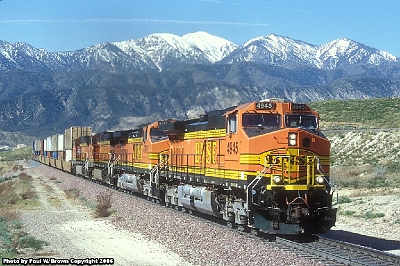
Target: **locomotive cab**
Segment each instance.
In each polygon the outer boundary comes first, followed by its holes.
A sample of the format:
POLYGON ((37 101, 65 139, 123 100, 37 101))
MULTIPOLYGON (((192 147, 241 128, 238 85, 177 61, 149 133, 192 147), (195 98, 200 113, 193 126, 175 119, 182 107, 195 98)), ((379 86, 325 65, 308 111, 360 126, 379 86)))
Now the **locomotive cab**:
POLYGON ((248 224, 271 233, 308 233, 325 232, 333 226, 336 219, 336 210, 331 207, 332 197, 329 179, 329 157, 330 149, 329 142, 319 129, 319 116, 305 104, 299 104, 276 99, 261 101, 239 106, 226 114, 227 120, 227 158, 228 163, 238 162, 246 181, 246 207, 248 214, 248 224))

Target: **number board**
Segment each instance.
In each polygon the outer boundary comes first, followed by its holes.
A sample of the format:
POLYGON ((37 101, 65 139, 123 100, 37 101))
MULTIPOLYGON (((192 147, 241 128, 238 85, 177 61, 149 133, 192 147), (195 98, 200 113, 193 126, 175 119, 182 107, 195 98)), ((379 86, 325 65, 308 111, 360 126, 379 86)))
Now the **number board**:
POLYGON ((259 109, 270 110, 275 108, 275 104, 270 102, 257 102, 256 105, 256 109, 259 109))
POLYGON ((308 110, 307 105, 305 104, 300 104, 292 103, 291 106, 291 110, 302 111, 308 110))

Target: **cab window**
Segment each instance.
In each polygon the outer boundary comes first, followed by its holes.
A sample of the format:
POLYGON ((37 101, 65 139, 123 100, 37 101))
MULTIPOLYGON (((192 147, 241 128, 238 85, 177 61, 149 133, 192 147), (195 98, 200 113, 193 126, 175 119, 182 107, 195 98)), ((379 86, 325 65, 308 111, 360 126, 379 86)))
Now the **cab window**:
POLYGON ((237 117, 236 115, 232 115, 228 117, 228 122, 227 133, 236 133, 237 131, 237 117))
POLYGON ((280 124, 280 115, 272 114, 243 114, 242 119, 243 128, 244 127, 249 127, 264 128, 266 127, 279 128, 280 124))
POLYGON ((165 133, 165 132, 159 130, 159 128, 151 128, 150 130, 150 134, 151 140, 152 142, 156 142, 161 140, 168 139, 168 137, 165 133))
POLYGON ((242 125, 244 130, 248 137, 253 137, 268 133, 275 131, 279 129, 281 125, 281 115, 277 114, 264 114, 250 113, 246 113, 242 115, 242 125))
POLYGON ((286 127, 293 128, 297 127, 298 128, 313 129, 317 129, 318 127, 318 121, 316 116, 312 115, 295 114, 285 115, 285 121, 286 127))

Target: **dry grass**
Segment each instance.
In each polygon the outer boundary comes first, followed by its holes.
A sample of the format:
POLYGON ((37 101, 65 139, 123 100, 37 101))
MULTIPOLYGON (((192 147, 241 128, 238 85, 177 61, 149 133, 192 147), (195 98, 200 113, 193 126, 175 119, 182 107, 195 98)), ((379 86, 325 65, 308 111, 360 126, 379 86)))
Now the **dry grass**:
POLYGON ((0 183, 0 208, 4 210, 10 209, 14 209, 14 210, 19 208, 24 209, 33 207, 37 207, 38 201, 37 200, 38 196, 36 192, 33 188, 31 184, 32 177, 23 172, 18 175, 18 177, 4 182, 0 183))
POLYGON ((392 173, 387 172, 384 167, 374 167, 370 165, 365 165, 359 166, 340 166, 332 167, 330 175, 331 180, 334 184, 340 188, 365 189, 375 189, 382 188, 387 189, 399 187, 399 177, 392 173))
MULTIPOLYGON (((19 220, 19 215, 20 211, 39 205, 38 196, 31 183, 33 177, 23 172, 14 178, 4 180, 0 184, 0 242, 1 246, 0 251, 0 257, 15 257, 17 252, 20 254, 26 249, 40 250, 46 243, 33 237, 28 235, 24 230, 24 226, 19 220)), ((16 165, 12 167, 13 171, 23 170, 23 167, 16 165)))
POLYGON ((0 209, 0 216, 4 218, 5 220, 9 222, 11 221, 18 220, 20 216, 20 215, 19 211, 15 210, 0 209))
POLYGON ((112 205, 111 202, 112 198, 112 194, 110 192, 108 193, 104 192, 96 196, 97 200, 97 205, 95 211, 95 217, 107 217, 111 215, 111 209, 112 205))
POLYGON ((6 172, 16 164, 14 162, 10 162, 6 161, 7 162, 1 161, 0 162, 0 175, 1 175, 6 172))
POLYGON ((79 198, 80 194, 80 190, 76 188, 70 188, 72 189, 68 189, 64 191, 66 195, 66 196, 68 199, 72 199, 75 200, 79 198))

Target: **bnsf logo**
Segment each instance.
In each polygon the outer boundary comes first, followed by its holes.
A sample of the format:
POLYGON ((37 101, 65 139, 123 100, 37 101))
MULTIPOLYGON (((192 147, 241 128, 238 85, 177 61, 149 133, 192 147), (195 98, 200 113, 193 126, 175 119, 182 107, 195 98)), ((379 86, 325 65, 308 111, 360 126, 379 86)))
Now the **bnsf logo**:
POLYGON ((135 160, 140 159, 142 159, 142 145, 134 145, 134 149, 133 154, 135 160))
POLYGON ((195 145, 195 162, 197 163, 201 163, 205 155, 205 160, 207 164, 214 164, 216 163, 217 153, 217 142, 215 141, 206 141, 204 145, 204 142, 196 142, 195 145))

